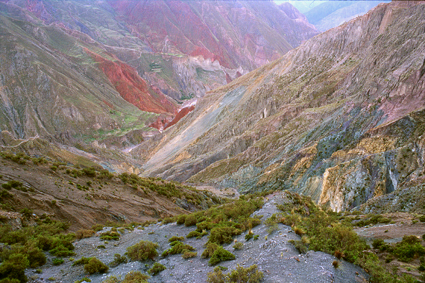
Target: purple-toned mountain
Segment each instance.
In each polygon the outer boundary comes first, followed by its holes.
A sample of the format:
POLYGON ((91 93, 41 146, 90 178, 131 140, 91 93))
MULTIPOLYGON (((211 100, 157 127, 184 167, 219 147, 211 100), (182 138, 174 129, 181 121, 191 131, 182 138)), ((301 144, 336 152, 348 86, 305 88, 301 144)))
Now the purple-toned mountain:
POLYGON ((53 137, 64 134, 86 141, 110 139, 139 129, 148 130, 149 124, 161 130, 175 123, 193 108, 193 102, 185 109, 185 101, 197 97, 202 97, 205 92, 221 86, 263 64, 276 59, 306 39, 318 33, 305 19, 290 7, 283 9, 271 2, 217 1, 105 1, 0 0, 2 39, 0 43, 2 62, 0 69, 2 73, 1 90, 4 102, 0 112, 1 130, 7 130, 18 139, 36 135, 53 137), (47 97, 46 101, 34 97, 47 97))

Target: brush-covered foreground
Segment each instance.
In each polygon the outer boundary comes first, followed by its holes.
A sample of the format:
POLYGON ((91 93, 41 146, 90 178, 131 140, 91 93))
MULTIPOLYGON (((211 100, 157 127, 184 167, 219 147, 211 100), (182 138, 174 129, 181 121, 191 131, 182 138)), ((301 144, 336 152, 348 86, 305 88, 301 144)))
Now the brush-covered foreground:
MULTIPOLYGON (((372 247, 352 229, 383 226, 391 230, 395 224, 388 223, 387 217, 372 215, 344 215, 332 212, 316 205, 308 198, 287 191, 243 196, 239 199, 195 213, 167 218, 157 223, 117 225, 111 228, 95 225, 91 228, 67 234, 68 225, 52 220, 47 217, 38 220, 34 225, 15 230, 6 225, 1 226, 1 249, 0 282, 27 282, 38 282, 49 278, 69 282, 90 282, 158 282, 168 282, 172 281, 197 282, 202 278, 208 282, 290 282, 296 280, 304 282, 328 282, 330 275, 337 282, 355 282, 360 279, 372 282, 420 282, 423 278, 425 250, 422 239, 415 236, 406 235, 401 242, 390 244, 381 240, 375 240, 372 247), (410 265, 396 270, 388 264, 392 261, 402 261, 410 265), (320 266, 325 269, 320 276, 320 266)), ((422 218, 418 216, 418 225, 422 218)))

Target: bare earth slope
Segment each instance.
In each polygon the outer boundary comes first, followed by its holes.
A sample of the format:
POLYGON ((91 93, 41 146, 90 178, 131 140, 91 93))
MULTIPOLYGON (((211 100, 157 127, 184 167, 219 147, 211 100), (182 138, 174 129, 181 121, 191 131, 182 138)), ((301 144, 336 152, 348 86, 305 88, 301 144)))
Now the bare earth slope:
MULTIPOLYGON (((96 140, 100 146, 110 147, 114 139, 129 140, 127 134, 133 135, 136 130, 140 140, 159 132, 147 127, 151 126, 160 130, 170 126, 193 109, 197 97, 201 97, 207 91, 221 86, 257 67, 276 59, 305 40, 319 33, 292 6, 280 8, 272 2, 258 4, 244 1, 211 3, 202 1, 104 1, 0 0, 0 130, 7 130, 16 138, 27 138, 37 135, 61 142, 74 143, 70 137, 89 144, 96 140), (183 102, 191 100, 189 107, 183 102)), ((117 142, 114 147, 126 146, 117 142)))
MULTIPOLYGON (((380 5, 366 15, 314 37, 281 58, 244 76, 224 87, 211 92, 200 101, 196 109, 173 127, 166 131, 154 147, 142 149, 139 153, 152 152, 144 167, 146 175, 155 175, 170 179, 200 183, 205 182, 224 187, 237 187, 242 191, 271 189, 288 189, 312 196, 316 200, 338 211, 353 208, 374 197, 400 191, 408 187, 422 196, 424 135, 425 77, 425 53, 424 20, 425 6, 423 2, 396 2, 380 5)), ((421 209, 421 203, 409 202, 405 195, 397 202, 406 209, 421 209)), ((368 209, 378 209, 378 205, 368 209)))

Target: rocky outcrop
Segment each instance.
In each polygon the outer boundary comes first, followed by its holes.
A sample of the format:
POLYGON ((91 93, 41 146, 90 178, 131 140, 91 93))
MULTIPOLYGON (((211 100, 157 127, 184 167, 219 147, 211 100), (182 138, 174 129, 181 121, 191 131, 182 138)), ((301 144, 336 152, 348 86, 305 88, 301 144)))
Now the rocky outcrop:
POLYGON ((422 31, 425 25, 422 15, 425 11, 424 3, 396 2, 380 5, 367 14, 311 39, 273 63, 262 67, 209 94, 198 102, 196 109, 164 134, 151 149, 152 154, 144 166, 145 174, 198 183, 207 182, 223 187, 235 187, 242 191, 253 191, 269 189, 288 189, 312 196, 318 202, 327 205, 338 211, 354 208, 375 197, 399 191, 410 187, 411 182, 421 182, 421 164, 423 125, 421 114, 425 104, 425 88, 423 72, 425 39, 422 31))

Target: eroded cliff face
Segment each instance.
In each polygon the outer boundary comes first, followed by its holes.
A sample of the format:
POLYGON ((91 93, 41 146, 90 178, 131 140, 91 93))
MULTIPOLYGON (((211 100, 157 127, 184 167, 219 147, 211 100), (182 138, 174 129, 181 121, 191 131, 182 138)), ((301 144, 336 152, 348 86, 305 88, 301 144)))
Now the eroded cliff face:
POLYGON ((260 5, 249 2, 226 2, 214 4, 203 1, 103 1, 0 0, 0 10, 2 14, 1 29, 1 97, 4 102, 0 114, 1 130, 7 130, 18 138, 27 138, 38 134, 56 141, 55 136, 66 135, 91 143, 95 138, 101 147, 107 146, 132 131, 148 131, 148 125, 161 130, 175 123, 193 107, 183 107, 186 102, 201 97, 208 91, 226 84, 260 65, 274 60, 307 38, 316 35, 317 31, 292 10, 287 13, 271 2, 260 5))
POLYGON ((422 182, 422 137, 424 129, 422 116, 425 103, 425 70, 424 3, 395 2, 380 5, 367 14, 309 40, 277 61, 256 70, 209 94, 199 101, 196 109, 164 134, 150 150, 152 154, 144 166, 145 174, 198 183, 206 182, 225 187, 235 187, 242 191, 254 191, 268 189, 288 189, 312 196, 317 202, 327 205, 338 211, 354 208, 375 197, 386 195, 411 187, 410 182, 422 182))

